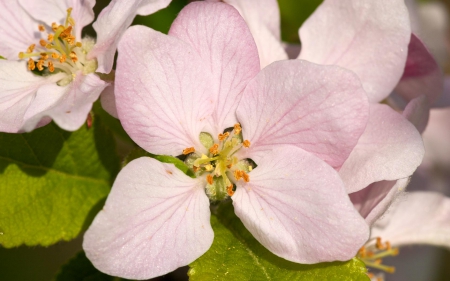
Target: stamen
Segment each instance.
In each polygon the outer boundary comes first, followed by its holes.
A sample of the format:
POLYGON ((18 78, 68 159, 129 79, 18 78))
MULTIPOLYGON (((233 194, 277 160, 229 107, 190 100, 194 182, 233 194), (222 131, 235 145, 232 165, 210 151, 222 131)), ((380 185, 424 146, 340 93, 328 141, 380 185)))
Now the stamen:
POLYGON ((26 52, 28 53, 32 53, 34 51, 35 45, 36 44, 31 44, 28 48, 26 52))
POLYGON ((40 59, 37 64, 38 65, 36 65, 39 71, 41 71, 45 68, 43 68, 44 62, 44 60, 40 59))
POLYGON ((48 68, 50 72, 54 72, 54 66, 52 62, 50 60, 48 63, 48 68))
POLYGON ((242 176, 245 182, 249 182, 249 175, 244 171, 240 171, 242 172, 242 176))
POLYGON ((60 63, 64 63, 66 60, 66 55, 64 54, 62 55, 61 55, 60 59, 60 63))
POLYGON ((210 164, 208 164, 204 166, 205 170, 207 171, 211 171, 215 168, 210 164))
POLYGON ((59 55, 56 53, 52 53, 52 58, 57 59, 59 58, 59 55))
POLYGON ((227 193, 230 197, 234 195, 233 186, 234 185, 230 185, 228 186, 227 187, 227 193))
POLYGON ((237 170, 234 171, 234 176, 237 181, 238 181, 242 178, 242 174, 240 173, 243 171, 237 170))
POLYGON ((46 60, 48 59, 49 55, 46 53, 40 53, 41 57, 41 59, 46 60))
POLYGON ((53 42, 54 38, 54 35, 52 34, 48 34, 48 40, 49 42, 53 42))
POLYGON ((73 50, 69 55, 71 59, 73 62, 77 62, 78 60, 78 59, 76 54, 73 50))
POLYGON ((55 31, 55 33, 58 28, 58 24, 55 23, 57 22, 53 22, 51 26, 53 31, 55 31))
POLYGON ((28 69, 32 71, 33 70, 35 69, 35 63, 33 59, 31 57, 28 61, 28 69))
POLYGON ((243 141, 243 146, 247 148, 250 147, 251 144, 250 141, 246 140, 243 141))
POLYGON ((210 174, 208 174, 206 178, 206 179, 208 183, 208 184, 212 185, 213 183, 213 176, 210 174))
POLYGON ((381 239, 382 238, 377 237, 375 243, 373 243, 373 239, 369 240, 366 245, 361 248, 358 252, 357 257, 361 259, 367 266, 371 267, 385 271, 389 273, 393 273, 395 271, 395 267, 387 266, 382 264, 382 258, 389 256, 396 256, 398 253, 398 248, 392 248, 390 242, 386 241, 384 244, 381 239))
POLYGON ((239 123, 238 123, 234 125, 234 132, 237 136, 242 130, 242 129, 239 123))
POLYGON ((209 150, 210 153, 214 155, 218 154, 219 152, 219 146, 218 144, 214 144, 209 150))
POLYGON ((182 155, 185 155, 195 152, 195 148, 194 147, 190 147, 185 149, 184 149, 182 153, 184 154, 182 155))
POLYGON ((20 52, 18 56, 20 58, 18 59, 23 59, 25 56, 26 55, 22 52, 20 52))
POLYGON ((45 31, 45 27, 42 25, 38 25, 38 28, 40 32, 44 32, 45 31))
POLYGON ((75 46, 78 47, 82 47, 82 43, 80 42, 76 42, 75 46))
POLYGON ((231 133, 227 132, 223 134, 219 134, 218 137, 219 141, 222 141, 226 139, 230 134, 231 133))
POLYGON ((47 44, 47 42, 43 39, 42 38, 39 42, 42 47, 45 47, 47 44))

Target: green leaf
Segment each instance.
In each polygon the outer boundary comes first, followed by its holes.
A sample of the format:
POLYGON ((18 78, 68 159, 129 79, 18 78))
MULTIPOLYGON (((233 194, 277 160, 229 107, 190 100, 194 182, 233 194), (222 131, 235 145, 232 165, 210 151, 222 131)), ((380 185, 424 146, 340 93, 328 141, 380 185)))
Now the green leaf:
POLYGON ((85 126, 75 132, 63 131, 53 123, 28 133, 20 134, 0 133, 0 244, 7 248, 22 245, 42 245, 47 246, 62 240, 70 240, 76 237, 82 230, 88 226, 96 213, 103 205, 102 199, 108 194, 113 181, 120 168, 120 162, 115 153, 115 146, 111 133, 101 124, 101 118, 96 118, 90 130, 85 126))
POLYGON ((347 262, 337 262, 308 265, 297 264, 278 257, 273 254, 265 248, 246 230, 244 226, 234 213, 232 205, 229 202, 218 208, 216 214, 211 217, 211 222, 215 235, 213 244, 209 250, 202 256, 191 264, 188 274, 191 281, 230 280, 275 280, 304 281, 308 280, 365 281, 369 280, 366 274, 366 268, 364 264, 356 258, 347 262))
POLYGON ((138 148, 134 150, 125 158, 123 165, 124 166, 133 160, 138 158, 141 157, 145 157, 145 156, 153 158, 161 162, 174 164, 175 166, 176 167, 187 175, 195 179, 195 175, 183 161, 175 157, 166 155, 157 155, 150 153, 146 151, 141 148, 138 148))
POLYGON ((60 270, 55 277, 54 281, 112 281, 127 280, 105 274, 97 270, 87 258, 84 252, 80 252, 66 264, 62 266, 60 270))

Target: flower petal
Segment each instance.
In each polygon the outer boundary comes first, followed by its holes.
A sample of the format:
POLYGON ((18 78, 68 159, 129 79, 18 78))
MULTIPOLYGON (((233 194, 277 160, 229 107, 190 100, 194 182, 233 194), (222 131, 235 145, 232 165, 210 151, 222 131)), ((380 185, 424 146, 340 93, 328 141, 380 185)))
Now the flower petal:
POLYGON ((415 127, 402 116, 386 105, 378 104, 371 104, 369 120, 366 129, 348 158, 339 171, 349 193, 358 191, 375 182, 386 180, 395 180, 411 176, 421 162, 424 154, 424 150, 421 137, 415 127))
POLYGON ((413 34, 411 34, 411 40, 408 47, 408 55, 404 72, 399 83, 395 88, 395 92, 402 96, 407 101, 412 100, 412 99, 421 95, 426 95, 430 103, 435 102, 443 92, 443 75, 437 63, 427 49, 420 39, 413 34))
POLYGON ((175 155, 180 155, 185 148, 190 147, 201 148, 199 135, 213 109, 215 100, 211 95, 209 68, 205 66, 198 55, 190 46, 178 39, 158 32, 143 26, 133 26, 126 31, 119 45, 119 52, 116 75, 115 86, 116 103, 119 116, 123 127, 134 141, 146 150, 156 154, 175 155))
POLYGON ((355 146, 366 125, 368 114, 368 104, 366 96, 356 75, 342 68, 333 66, 322 66, 299 60, 292 60, 273 63, 261 71, 256 78, 249 83, 242 98, 236 113, 243 129, 243 136, 251 142, 250 150, 253 156, 259 155, 265 151, 272 149, 273 145, 288 144, 297 146, 314 154, 334 167, 340 167, 355 146))
POLYGON ((390 94, 402 75, 407 55, 407 49, 411 33, 408 12, 403 0, 381 0, 375 1, 363 0, 329 0, 322 3, 313 14, 302 26, 299 32, 302 45, 302 49, 299 58, 322 64, 337 65, 352 70, 359 76, 371 102, 377 102, 382 100, 390 94))
POLYGON ((252 34, 258 49, 261 67, 261 69, 275 61, 287 59, 287 55, 281 43, 280 28, 280 12, 278 6, 278 2, 274 0, 224 0, 224 2, 229 4, 236 8, 245 20, 252 34))
POLYGON ((411 100, 406 106, 402 114, 405 118, 413 124, 420 133, 424 131, 427 125, 429 118, 430 111, 430 107, 428 99, 425 95, 421 95, 411 100))
POLYGON ((0 55, 10 60, 17 60, 19 52, 25 52, 30 45, 39 41, 41 37, 38 31, 38 23, 34 20, 22 9, 17 0, 5 0, 0 2, 0 37, 2 40, 2 44, 0 44, 0 55))
POLYGON ((384 217, 377 221, 372 228, 372 237, 382 237, 383 240, 388 241, 394 246, 408 245, 413 244, 426 244, 440 246, 450 247, 450 199, 438 193, 432 192, 411 192, 402 200, 388 210, 384 217))
POLYGON ((308 264, 329 261, 351 259, 367 240, 369 233, 367 224, 354 208, 336 171, 314 155, 293 146, 281 146, 268 154, 257 162, 257 167, 249 175, 251 180, 247 183, 238 182, 236 191, 232 198, 236 214, 246 227, 261 244, 277 255, 291 261, 308 264))
POLYGON ((395 199, 399 197, 404 191, 409 182, 409 178, 393 181, 382 181, 370 184, 368 187, 354 193, 350 194, 350 198, 355 207, 366 221, 368 225, 372 225, 388 208, 395 199))
MULTIPOLYGON (((35 75, 27 69, 26 62, 18 61, 0 60, 0 131, 5 132, 16 133, 24 130, 31 131, 42 118, 37 119, 32 127, 24 128, 24 124, 33 116, 27 116, 32 107, 36 104, 35 97, 40 88, 56 83, 61 77, 61 75, 53 75, 45 77, 35 75)), ((46 93, 49 99, 56 97, 56 101, 60 96, 56 93, 46 93)))
POLYGON ((101 104, 104 110, 109 113, 112 117, 118 118, 115 96, 114 91, 114 83, 113 83, 109 85, 108 85, 101 94, 100 98, 101 100, 101 104))
POLYGON ((169 35, 176 37, 191 45, 205 63, 206 70, 210 72, 214 90, 209 94, 218 100, 210 122, 213 136, 222 133, 224 129, 231 127, 237 122, 235 112, 242 93, 249 81, 259 72, 260 68, 257 48, 250 32, 245 22, 239 14, 232 6, 222 3, 200 2, 193 2, 184 8, 172 24, 169 35))
POLYGON ((166 7, 170 2, 170 0, 142 0, 132 1, 112 0, 108 6, 103 9, 94 23, 93 26, 97 34, 97 41, 95 47, 88 53, 88 59, 97 58, 98 64, 97 72, 106 73, 111 72, 118 43, 125 31, 131 24, 134 18, 138 13, 142 15, 147 15, 166 7))
POLYGON ((131 279, 146 279, 165 274, 190 263, 199 257, 210 248, 213 240, 213 233, 210 223, 209 201, 204 191, 204 183, 195 179, 191 179, 171 164, 164 164, 150 158, 142 157, 129 163, 119 174, 114 184, 103 209, 96 217, 84 236, 83 248, 87 256, 97 269, 110 275, 131 279))
POLYGON ((78 41, 81 41, 81 32, 83 28, 94 20, 94 15, 93 8, 95 4, 95 0, 42 0, 38 1, 20 0, 19 1, 21 5, 33 18, 50 26, 53 22, 57 22, 59 24, 63 24, 67 16, 67 11, 69 8, 73 8, 71 15, 75 22, 76 37, 78 41))

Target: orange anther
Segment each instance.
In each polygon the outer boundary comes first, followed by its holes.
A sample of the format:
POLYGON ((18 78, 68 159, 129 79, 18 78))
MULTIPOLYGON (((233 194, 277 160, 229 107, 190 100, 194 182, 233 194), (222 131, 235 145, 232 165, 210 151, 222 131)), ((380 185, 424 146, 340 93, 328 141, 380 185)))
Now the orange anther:
POLYGON ((214 155, 217 154, 218 154, 219 150, 218 152, 219 145, 218 144, 214 144, 214 145, 210 147, 209 152, 214 155))
POLYGON ((71 34, 72 30, 72 26, 69 26, 63 30, 60 35, 61 38, 64 39, 68 38, 71 34))
POLYGON ((43 39, 42 38, 39 42, 42 47, 45 47, 47 44, 47 42, 43 39))
POLYGON ((31 57, 28 61, 28 69, 32 71, 33 70, 35 69, 35 63, 33 59, 31 57))
POLYGON ((243 146, 247 148, 250 147, 251 143, 249 142, 251 141, 245 140, 244 139, 243 146))
POLYGON ((72 51, 69 55, 71 59, 73 62, 77 62, 78 60, 76 53, 72 51))
POLYGON ((195 148, 194 147, 190 147, 185 149, 184 149, 182 153, 184 154, 182 155, 185 155, 195 152, 195 148))
POLYGON ((55 69, 54 68, 53 62, 49 61, 48 64, 48 68, 50 72, 54 72, 55 69))
POLYGON ((60 63, 64 63, 66 60, 66 55, 64 54, 62 55, 61 55, 60 59, 60 63))
POLYGON ((242 171, 241 170, 243 179, 245 182, 249 182, 249 176, 246 172, 242 171))
POLYGON ((42 25, 38 25, 38 29, 40 32, 44 32, 45 31, 45 27, 42 25))
POLYGON ((26 52, 28 53, 32 53, 35 47, 35 44, 31 44, 28 48, 26 52))
POLYGON ((237 170, 234 171, 234 176, 236 180, 240 180, 242 178, 242 174, 240 173, 243 171, 237 170))
POLYGON ((46 60, 48 59, 49 55, 46 53, 40 53, 41 57, 41 59, 46 60))
POLYGON ((57 59, 59 58, 59 55, 56 53, 52 53, 52 58, 57 59))
POLYGON ((44 60, 40 59, 36 65, 39 71, 41 71, 45 68, 43 68, 44 64, 44 60))
POLYGON ((242 129, 239 123, 238 123, 234 125, 234 132, 236 135, 240 133, 242 129))
POLYGON ((206 179, 208 183, 208 184, 212 185, 213 183, 213 176, 210 174, 208 174, 206 178, 206 179))
POLYGON ((229 196, 233 196, 234 192, 233 189, 233 185, 229 185, 228 187, 227 185, 227 193, 229 196))
POLYGON ((222 141, 226 139, 231 134, 228 132, 223 133, 225 134, 219 134, 218 137, 219 141, 222 141))
POLYGON ((196 172, 200 170, 200 168, 196 166, 193 166, 193 171, 196 172))
POLYGON ((48 34, 48 41, 51 42, 54 40, 54 35, 52 34, 48 34))
POLYGON ((57 22, 53 22, 51 25, 53 31, 56 31, 58 28, 58 24, 55 23, 57 22))

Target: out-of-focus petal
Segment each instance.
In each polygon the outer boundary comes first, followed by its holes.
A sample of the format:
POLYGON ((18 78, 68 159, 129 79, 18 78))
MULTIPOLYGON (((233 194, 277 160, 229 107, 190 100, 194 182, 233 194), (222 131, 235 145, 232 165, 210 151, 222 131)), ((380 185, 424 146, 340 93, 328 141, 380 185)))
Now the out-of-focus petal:
POLYGON ((17 0, 4 0, 0 2, 0 37, 2 41, 0 45, 0 55, 10 60, 17 60, 19 52, 25 52, 30 45, 39 41, 42 35, 38 31, 38 23, 34 20, 22 9, 17 0))
POLYGON ((369 186, 357 192, 350 194, 350 198, 355 207, 366 221, 368 225, 372 225, 388 208, 395 199, 399 197, 404 191, 409 182, 408 178, 395 181, 382 181, 370 184, 369 186))
MULTIPOLYGON (((248 83, 260 70, 257 48, 250 32, 245 22, 236 10, 231 6, 223 3, 201 2, 194 2, 184 8, 172 24, 169 35, 176 37, 191 45, 205 63, 206 71, 210 72, 208 79, 212 80, 213 91, 209 93, 217 102, 210 121, 211 127, 211 132, 214 136, 237 123, 235 111, 243 91, 248 83)), ((196 80, 203 79, 197 76, 196 80)))
POLYGON ((88 53, 88 59, 96 58, 98 62, 97 72, 106 73, 111 72, 118 43, 126 29, 130 26, 136 14, 146 15, 155 12, 160 9, 165 8, 170 2, 170 0, 131 0, 127 1, 121 0, 112 0, 108 6, 104 8, 93 25, 94 28, 97 34, 97 41, 95 47, 88 53))
MULTIPOLYGON (((29 131, 35 128, 40 119, 36 120, 33 127, 24 128, 24 124, 31 118, 28 113, 35 104, 35 97, 40 88, 49 85, 55 84, 58 80, 62 78, 61 75, 52 75, 47 77, 37 76, 30 72, 27 68, 26 62, 16 61, 0 60, 0 131, 13 133, 25 130, 29 131)), ((54 99, 54 102, 61 97, 58 92, 46 93, 49 99, 54 99)))
POLYGON ((430 113, 430 119, 428 125, 423 134, 423 139, 426 151, 425 155, 424 160, 427 164, 435 165, 439 165, 442 167, 450 167, 450 108, 443 109, 432 109, 430 113))
POLYGON ((240 218, 245 226, 259 242, 275 254, 291 261, 308 264, 329 261, 350 259, 366 241, 369 234, 367 224, 354 208, 337 173, 324 162, 310 153, 292 146, 281 146, 257 162, 258 167, 249 173, 250 179, 249 183, 238 182, 236 192, 232 197, 236 215, 240 218))
MULTIPOLYGON (((95 0, 41 0, 37 1, 19 0, 22 7, 35 19, 44 23, 49 26, 54 22, 63 25, 68 13, 67 12, 68 8, 73 8, 71 15, 75 22, 76 37, 78 41, 81 41, 81 32, 83 28, 94 20, 94 15, 93 8, 95 4, 95 0)), ((37 25, 36 30, 37 32, 37 25)))
POLYGON ((261 67, 262 68, 275 61, 287 59, 287 55, 281 43, 280 30, 280 14, 277 0, 223 0, 237 9, 248 25, 258 48, 261 67))
POLYGON ((430 107, 428 99, 424 94, 411 100, 406 106, 402 114, 405 118, 413 124, 420 133, 424 131, 427 125, 429 118, 430 111, 430 107))
POLYGON ((437 108, 450 107, 450 76, 446 76, 444 79, 444 84, 443 93, 439 98, 432 106, 433 108, 437 108))
POLYGON ((107 112, 112 116, 116 118, 118 118, 118 116, 115 98, 114 89, 114 83, 113 83, 109 85, 108 85, 101 94, 100 98, 103 109, 107 112))
POLYGON ((438 65, 421 40, 411 33, 411 40, 408 47, 408 55, 403 75, 400 81, 394 91, 408 101, 421 95, 425 95, 429 100, 430 103, 435 102, 443 92, 443 75, 438 65))
POLYGON ((392 91, 402 75, 407 55, 407 49, 411 33, 408 12, 403 0, 384 0, 372 1, 350 0, 329 0, 323 2, 300 29, 299 33, 302 44, 302 48, 299 58, 322 64, 338 65, 353 71, 359 76, 371 102, 378 102, 387 97, 392 91))
POLYGON ((398 246, 414 244, 426 244, 440 246, 450 247, 450 199, 438 193, 432 192, 411 192, 386 212, 386 214, 372 226, 372 237, 381 237, 383 240, 388 241, 394 246, 398 246))
POLYGON ((176 38, 158 32, 143 26, 133 26, 126 31, 119 45, 119 52, 115 82, 115 92, 117 109, 123 127, 134 141, 146 150, 156 154, 175 155, 180 155, 185 148, 193 146, 199 150, 202 146, 199 140, 199 135, 215 105, 215 98, 212 93, 209 69, 202 61, 195 50, 187 44, 176 38))
POLYGON ((147 279, 168 273, 181 266, 187 265, 202 255, 211 246, 213 239, 213 233, 210 223, 209 201, 203 189, 204 183, 196 179, 191 179, 171 164, 164 164, 150 158, 144 157, 130 162, 119 174, 114 184, 103 209, 96 217, 84 236, 83 247, 87 256, 97 269, 110 275, 133 279, 147 279))
POLYGON ((356 75, 345 69, 334 66, 322 66, 300 60, 276 62, 263 69, 258 75, 246 88, 236 113, 243 129, 243 136, 250 141, 252 145, 249 149, 254 157, 259 157, 275 145, 286 144, 294 145, 314 154, 334 167, 340 167, 355 146, 366 125, 368 114, 368 102, 363 89, 356 75))
POLYGON ((369 119, 366 129, 347 160, 342 166, 339 172, 346 186, 348 192, 352 193, 360 190, 375 182, 396 180, 409 177, 421 163, 424 153, 422 138, 416 128, 402 116, 386 105, 378 104, 371 104, 369 119))

